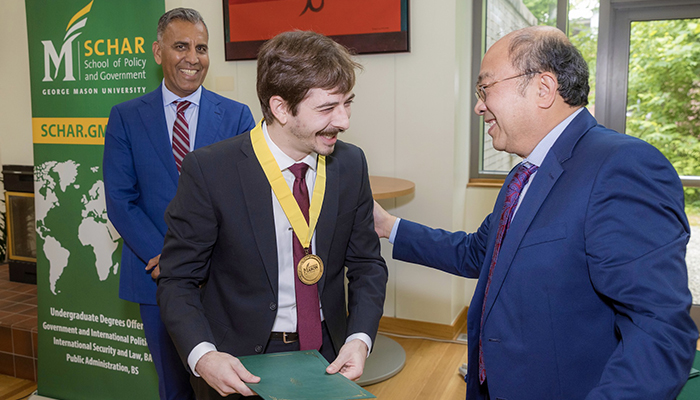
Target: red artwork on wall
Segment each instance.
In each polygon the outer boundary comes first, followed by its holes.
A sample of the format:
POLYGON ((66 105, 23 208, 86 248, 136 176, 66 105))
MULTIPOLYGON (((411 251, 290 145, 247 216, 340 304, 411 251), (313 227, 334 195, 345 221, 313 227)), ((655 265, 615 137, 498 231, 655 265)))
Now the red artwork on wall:
POLYGON ((226 41, 226 60, 235 60, 256 59, 257 50, 264 41, 282 32, 290 30, 312 30, 329 36, 358 54, 389 52, 409 52, 408 27, 408 0, 224 0, 225 31, 226 41))

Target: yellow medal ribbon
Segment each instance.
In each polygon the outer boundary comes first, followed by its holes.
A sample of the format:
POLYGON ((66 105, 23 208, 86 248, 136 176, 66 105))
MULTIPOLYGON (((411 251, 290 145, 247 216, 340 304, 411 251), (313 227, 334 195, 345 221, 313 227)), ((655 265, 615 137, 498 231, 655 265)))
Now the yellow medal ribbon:
POLYGON ((320 214, 326 187, 326 157, 318 154, 317 163, 316 179, 309 211, 309 223, 307 223, 292 192, 284 178, 278 164, 266 143, 262 127, 262 119, 250 133, 253 148, 256 156, 261 165, 268 180, 281 206, 301 244, 308 254, 312 237, 320 214))

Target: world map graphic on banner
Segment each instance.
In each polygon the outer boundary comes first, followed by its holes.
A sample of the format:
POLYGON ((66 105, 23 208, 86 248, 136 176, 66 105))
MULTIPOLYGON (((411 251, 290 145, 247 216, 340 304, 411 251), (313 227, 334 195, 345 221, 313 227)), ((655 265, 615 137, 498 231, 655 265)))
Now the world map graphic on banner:
POLYGON ((99 166, 84 167, 72 160, 63 162, 47 161, 35 167, 36 213, 36 225, 38 234, 44 242, 42 250, 49 262, 49 280, 51 292, 55 295, 61 292, 58 283, 69 264, 72 245, 62 243, 63 237, 54 233, 46 222, 46 218, 59 216, 64 220, 77 227, 77 237, 84 248, 89 248, 95 259, 95 267, 98 279, 105 282, 111 275, 117 275, 119 266, 118 257, 114 256, 118 248, 120 236, 107 218, 106 206, 104 196, 104 186, 99 166))

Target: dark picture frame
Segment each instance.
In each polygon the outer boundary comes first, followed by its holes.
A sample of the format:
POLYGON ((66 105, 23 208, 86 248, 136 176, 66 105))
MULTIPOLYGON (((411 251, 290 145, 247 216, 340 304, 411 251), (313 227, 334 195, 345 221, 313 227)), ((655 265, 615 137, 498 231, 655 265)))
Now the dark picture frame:
POLYGON ((224 13, 225 61, 248 60, 256 59, 259 47, 267 40, 279 33, 290 30, 311 30, 327 35, 357 54, 367 54, 410 51, 409 30, 409 0, 223 0, 224 13))

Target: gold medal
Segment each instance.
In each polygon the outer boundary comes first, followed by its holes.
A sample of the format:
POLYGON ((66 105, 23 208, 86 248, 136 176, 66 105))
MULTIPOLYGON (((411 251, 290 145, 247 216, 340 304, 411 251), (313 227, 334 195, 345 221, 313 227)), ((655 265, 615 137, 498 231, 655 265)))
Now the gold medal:
POLYGON ((307 285, 312 285, 317 283, 320 279, 323 273, 323 269, 324 269, 322 260, 317 255, 311 254, 307 254, 298 262, 297 269, 298 276, 301 282, 307 285))

